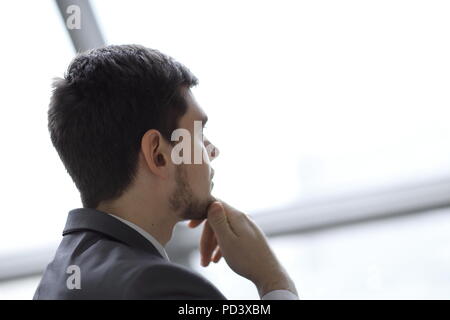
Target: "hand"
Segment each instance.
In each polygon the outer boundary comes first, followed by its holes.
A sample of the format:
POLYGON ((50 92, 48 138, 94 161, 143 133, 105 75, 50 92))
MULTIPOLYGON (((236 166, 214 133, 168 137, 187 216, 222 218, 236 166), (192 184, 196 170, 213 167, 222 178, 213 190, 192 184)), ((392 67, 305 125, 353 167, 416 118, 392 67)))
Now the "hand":
POLYGON ((215 201, 208 207, 208 216, 202 239, 210 239, 204 247, 202 253, 210 253, 210 248, 219 246, 221 253, 232 270, 253 282, 257 287, 261 297, 268 292, 279 289, 288 290, 297 295, 295 285, 279 262, 274 253, 269 246, 266 238, 263 232, 254 222, 251 218, 222 201, 215 201))
POLYGON ((211 227, 209 223, 203 219, 198 220, 191 220, 188 224, 189 228, 194 228, 200 225, 204 220, 205 222, 204 227, 202 233, 200 243, 201 265, 207 267, 211 261, 217 263, 222 257, 222 253, 216 239, 214 232, 211 227))

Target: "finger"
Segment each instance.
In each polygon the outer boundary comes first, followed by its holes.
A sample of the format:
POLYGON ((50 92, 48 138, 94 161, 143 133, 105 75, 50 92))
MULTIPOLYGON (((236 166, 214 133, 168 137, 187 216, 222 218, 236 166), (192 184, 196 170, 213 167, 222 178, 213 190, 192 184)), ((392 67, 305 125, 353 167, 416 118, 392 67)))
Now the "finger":
POLYGON ((188 226, 191 228, 194 228, 201 224, 205 219, 193 219, 195 220, 191 220, 188 222, 188 226))
POLYGON ((222 258, 222 251, 221 253, 220 247, 217 247, 213 256, 212 260, 215 264, 216 263, 222 258))
POLYGON ((225 202, 221 202, 222 205, 227 214, 227 216, 226 214, 228 220, 230 229, 232 230, 234 234, 238 236, 246 232, 247 226, 246 228, 247 223, 246 223, 248 215, 236 209, 225 202))
POLYGON ((204 227, 201 238, 200 243, 201 264, 204 266, 207 266, 211 260, 211 256, 213 252, 217 245, 217 241, 212 228, 211 227, 207 221, 204 225, 204 227))
POLYGON ((212 239, 208 245, 208 249, 203 253, 202 258, 202 263, 206 268, 213 259, 212 258, 214 251, 214 250, 217 246, 217 242, 216 238, 212 238, 212 239))
POLYGON ((214 231, 217 238, 219 242, 224 241, 229 237, 237 236, 234 233, 224 208, 220 202, 216 201, 209 206, 208 210, 208 214, 207 221, 208 223, 214 231))

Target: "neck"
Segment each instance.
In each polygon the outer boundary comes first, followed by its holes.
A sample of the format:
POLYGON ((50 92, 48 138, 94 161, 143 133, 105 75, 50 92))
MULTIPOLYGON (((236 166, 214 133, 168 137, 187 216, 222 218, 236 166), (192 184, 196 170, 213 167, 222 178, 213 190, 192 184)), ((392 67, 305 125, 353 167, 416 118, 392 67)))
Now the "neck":
POLYGON ((156 199, 152 201, 146 197, 137 197, 128 194, 121 197, 113 202, 107 203, 101 203, 96 209, 119 217, 137 225, 154 237, 162 246, 165 246, 171 238, 175 224, 180 221, 170 209, 168 205, 165 205, 156 199))

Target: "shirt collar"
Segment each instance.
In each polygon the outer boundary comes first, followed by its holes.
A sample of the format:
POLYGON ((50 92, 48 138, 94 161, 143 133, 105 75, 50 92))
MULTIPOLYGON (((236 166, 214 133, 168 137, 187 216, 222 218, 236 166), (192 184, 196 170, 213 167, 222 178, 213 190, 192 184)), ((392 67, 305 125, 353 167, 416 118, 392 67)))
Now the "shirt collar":
POLYGON ((143 229, 137 225, 129 221, 112 214, 108 213, 111 216, 126 224, 127 225, 132 228, 139 233, 144 237, 154 246, 155 246, 158 251, 166 260, 170 261, 168 256, 163 246, 151 235, 143 229))

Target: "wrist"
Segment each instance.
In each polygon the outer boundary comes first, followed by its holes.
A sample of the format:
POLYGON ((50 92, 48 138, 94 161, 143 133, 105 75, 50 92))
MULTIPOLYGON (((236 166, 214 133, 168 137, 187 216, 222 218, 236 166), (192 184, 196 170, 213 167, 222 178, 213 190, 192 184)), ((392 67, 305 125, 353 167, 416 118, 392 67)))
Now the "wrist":
POLYGON ((298 296, 298 294, 294 283, 290 277, 286 273, 282 271, 281 273, 273 274, 269 277, 262 279, 259 281, 254 282, 260 296, 261 297, 270 292, 276 290, 287 290, 298 296))

